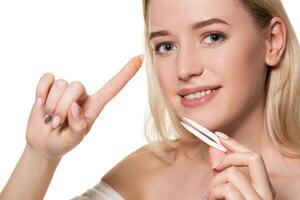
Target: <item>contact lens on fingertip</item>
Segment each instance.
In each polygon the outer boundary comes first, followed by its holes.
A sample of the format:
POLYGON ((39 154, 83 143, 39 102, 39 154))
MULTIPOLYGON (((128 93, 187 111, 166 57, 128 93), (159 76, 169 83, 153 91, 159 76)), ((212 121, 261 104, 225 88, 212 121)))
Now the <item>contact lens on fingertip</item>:
POLYGON ((134 61, 134 64, 137 69, 139 69, 142 65, 144 57, 144 55, 140 54, 142 55, 137 56, 134 61))

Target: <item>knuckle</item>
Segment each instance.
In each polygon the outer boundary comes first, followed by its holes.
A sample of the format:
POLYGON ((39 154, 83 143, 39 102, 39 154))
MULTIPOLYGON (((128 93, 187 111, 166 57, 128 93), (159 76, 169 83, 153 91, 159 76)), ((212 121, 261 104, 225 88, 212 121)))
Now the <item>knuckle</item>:
POLYGON ((77 132, 82 132, 84 135, 86 133, 87 127, 87 123, 83 121, 79 123, 77 123, 75 128, 77 132))
POLYGON ((47 79, 51 80, 55 80, 55 78, 53 74, 49 72, 47 72, 43 74, 40 79, 46 79, 49 80, 47 79))
POLYGON ((45 111, 46 113, 51 115, 52 116, 55 112, 56 108, 54 104, 51 102, 47 101, 45 107, 45 111))
POLYGON ((57 108, 56 106, 53 116, 57 115, 57 116, 61 117, 61 121, 64 121, 66 115, 65 113, 64 115, 65 111, 64 112, 62 108, 58 106, 57 108))
POLYGON ((235 176, 239 173, 238 169, 234 166, 230 166, 232 167, 229 167, 227 171, 230 177, 231 176, 235 176))
POLYGON ((255 161, 254 162, 262 160, 262 158, 261 154, 257 153, 252 153, 251 157, 251 161, 255 161))
POLYGON ((54 117, 54 113, 53 115, 54 112, 54 108, 53 110, 51 107, 45 107, 45 117, 47 115, 51 115, 49 116, 54 117))
POLYGON ((82 90, 84 89, 84 87, 82 83, 78 81, 72 81, 70 84, 70 86, 74 88, 78 88, 82 90))
POLYGON ((68 86, 68 82, 66 80, 62 79, 58 79, 55 81, 55 85, 61 88, 68 86))
POLYGON ((56 105, 54 113, 56 113, 53 115, 57 115, 61 117, 61 120, 65 120, 68 114, 68 108, 67 104, 62 102, 61 100, 60 103, 59 101, 57 105, 56 105))
POLYGON ((38 83, 36 90, 36 96, 39 97, 43 97, 48 94, 46 94, 47 89, 51 83, 51 86, 55 80, 55 79, 54 75, 48 72, 46 73, 44 73, 41 77, 38 83))

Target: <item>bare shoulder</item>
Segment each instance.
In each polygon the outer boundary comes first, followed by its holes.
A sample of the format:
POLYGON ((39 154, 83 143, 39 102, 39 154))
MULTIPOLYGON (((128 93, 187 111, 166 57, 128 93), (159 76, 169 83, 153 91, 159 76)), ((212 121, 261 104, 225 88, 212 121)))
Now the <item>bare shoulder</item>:
POLYGON ((155 177, 159 176, 164 169, 168 168, 169 164, 158 158, 154 153, 149 150, 148 145, 144 145, 130 154, 122 160, 102 177, 102 180, 109 184, 111 186, 126 199, 138 199, 147 191, 145 191, 151 184, 155 179, 155 177))

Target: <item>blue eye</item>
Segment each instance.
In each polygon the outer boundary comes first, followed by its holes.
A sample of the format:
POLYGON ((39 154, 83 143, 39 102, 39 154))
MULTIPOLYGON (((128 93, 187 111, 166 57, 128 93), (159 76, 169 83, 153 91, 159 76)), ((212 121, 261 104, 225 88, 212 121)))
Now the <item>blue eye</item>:
POLYGON ((210 42, 211 40, 210 44, 208 41, 209 45, 212 43, 216 43, 221 40, 222 41, 226 38, 223 34, 219 33, 210 33, 204 38, 209 38, 210 42))
POLYGON ((162 42, 156 45, 153 51, 155 51, 155 53, 160 54, 167 54, 169 50, 170 51, 171 51, 173 47, 174 49, 175 47, 175 46, 173 42, 169 41, 164 41, 166 42, 162 42))
MULTIPOLYGON (((153 50, 156 53, 154 54, 164 55, 168 54, 170 52, 174 49, 176 49, 176 47, 172 41, 165 41, 156 45, 153 50)), ((216 43, 220 42, 226 39, 226 35, 222 34, 224 33, 214 32, 210 32, 204 37, 204 41, 208 38, 209 41, 204 43, 207 43, 208 45, 209 46, 216 43)))

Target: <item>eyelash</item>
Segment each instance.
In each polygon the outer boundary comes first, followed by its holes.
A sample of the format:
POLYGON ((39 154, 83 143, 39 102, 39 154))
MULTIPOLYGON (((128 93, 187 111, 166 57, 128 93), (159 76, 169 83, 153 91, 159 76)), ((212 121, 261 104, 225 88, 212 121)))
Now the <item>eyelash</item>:
MULTIPOLYGON (((174 45, 174 42, 170 41, 166 41, 162 42, 156 45, 155 46, 153 50, 155 53, 156 54, 163 55, 168 53, 160 53, 159 51, 161 47, 162 46, 168 44, 174 45)), ((220 32, 208 32, 210 33, 206 34, 204 38, 208 38, 206 37, 216 35, 221 37, 222 38, 221 41, 225 41, 223 40, 227 39, 226 35, 220 32)), ((213 42, 207 45, 211 46, 209 45, 213 44, 218 42, 213 42)))

